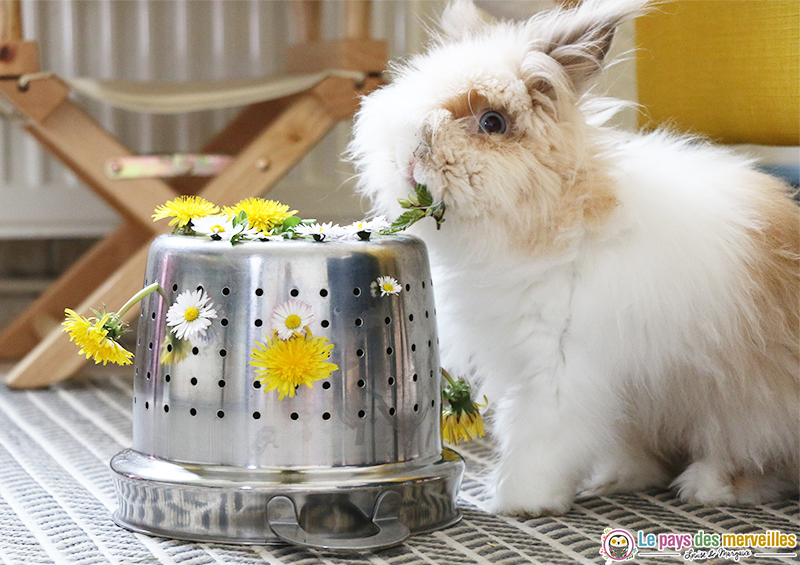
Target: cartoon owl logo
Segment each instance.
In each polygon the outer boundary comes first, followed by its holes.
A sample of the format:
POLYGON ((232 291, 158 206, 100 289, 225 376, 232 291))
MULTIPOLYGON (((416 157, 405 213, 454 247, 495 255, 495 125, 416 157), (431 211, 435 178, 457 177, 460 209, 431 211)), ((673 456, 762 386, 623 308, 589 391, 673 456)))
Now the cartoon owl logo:
POLYGON ((638 549, 635 544, 635 540, 632 534, 626 530, 606 528, 604 532, 600 554, 606 558, 606 564, 619 561, 625 561, 633 558, 638 549))
POLYGON ((625 556, 630 546, 628 538, 624 535, 618 534, 609 537, 608 546, 610 556, 614 559, 624 559, 625 556))

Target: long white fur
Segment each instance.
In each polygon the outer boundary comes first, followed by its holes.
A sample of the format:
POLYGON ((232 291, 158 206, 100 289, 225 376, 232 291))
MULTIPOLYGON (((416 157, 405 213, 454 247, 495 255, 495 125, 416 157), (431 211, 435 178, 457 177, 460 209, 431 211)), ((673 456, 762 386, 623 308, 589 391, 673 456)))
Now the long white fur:
POLYGON ((750 162, 703 143, 662 132, 639 136, 589 125, 586 114, 593 98, 586 95, 602 66, 614 26, 644 10, 645 0, 586 0, 580 8, 537 15, 526 22, 485 24, 468 1, 452 4, 428 52, 395 69, 394 82, 365 99, 357 117, 350 149, 363 194, 372 200, 376 214, 399 215, 397 199, 407 196, 418 181, 448 205, 441 231, 425 220, 411 229, 428 243, 433 267, 443 367, 476 380, 490 401, 499 453, 491 509, 508 513, 565 512, 578 492, 613 492, 674 483, 684 498, 710 504, 757 503, 797 493, 800 444, 800 362, 798 358, 798 213, 783 186, 752 170, 750 162), (476 98, 510 116, 513 134, 490 136, 477 131, 474 116, 454 116, 453 100, 476 98), (790 226, 782 242, 769 235, 772 222, 790 226))

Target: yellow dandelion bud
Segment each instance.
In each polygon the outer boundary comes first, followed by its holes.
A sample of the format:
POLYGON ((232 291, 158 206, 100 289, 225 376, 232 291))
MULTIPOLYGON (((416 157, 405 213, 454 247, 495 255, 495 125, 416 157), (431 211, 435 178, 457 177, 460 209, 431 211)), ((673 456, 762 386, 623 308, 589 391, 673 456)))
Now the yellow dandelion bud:
POLYGON ((166 335, 161 347, 161 351, 160 362, 162 365, 167 364, 177 364, 187 357, 192 348, 191 341, 184 339, 179 339, 174 333, 170 331, 166 335))

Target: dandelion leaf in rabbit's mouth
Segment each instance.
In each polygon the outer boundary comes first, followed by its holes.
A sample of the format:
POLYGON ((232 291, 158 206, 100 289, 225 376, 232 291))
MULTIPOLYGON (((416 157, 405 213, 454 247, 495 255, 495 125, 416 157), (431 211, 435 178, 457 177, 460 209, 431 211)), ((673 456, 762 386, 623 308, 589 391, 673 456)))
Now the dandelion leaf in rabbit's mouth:
POLYGON ((409 228, 418 221, 426 217, 432 217, 436 222, 437 229, 441 229, 441 225, 444 221, 444 215, 446 206, 443 200, 435 203, 432 196, 425 185, 420 184, 416 184, 414 189, 415 194, 409 196, 405 199, 398 199, 398 202, 402 208, 406 210, 383 232, 389 234, 399 232, 409 228))

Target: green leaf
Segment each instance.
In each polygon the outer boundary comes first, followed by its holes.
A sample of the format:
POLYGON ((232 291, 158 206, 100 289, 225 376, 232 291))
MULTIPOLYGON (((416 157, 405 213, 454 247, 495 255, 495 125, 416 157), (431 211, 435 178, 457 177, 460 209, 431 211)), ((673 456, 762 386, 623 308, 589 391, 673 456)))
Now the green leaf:
POLYGON ((415 195, 409 195, 407 199, 397 199, 400 206, 407 211, 397 218, 388 229, 382 231, 383 234, 393 234, 408 228, 421 219, 429 216, 434 218, 439 229, 444 220, 445 205, 443 201, 435 204, 432 196, 425 185, 417 184, 414 189, 415 195))
POLYGON ((430 207, 433 203, 433 198, 425 185, 419 184, 415 184, 415 191, 420 205, 424 207, 430 207))
POLYGON ((411 209, 402 214, 394 221, 390 227, 390 233, 394 233, 406 229, 425 216, 425 211, 418 209, 411 209))
POLYGON ((296 216, 291 216, 283 221, 281 225, 282 225, 283 229, 290 229, 295 227, 301 223, 302 219, 296 216))
POLYGON ((248 218, 246 212, 243 210, 239 212, 239 213, 233 220, 233 225, 243 225, 247 226, 248 224, 248 218))

